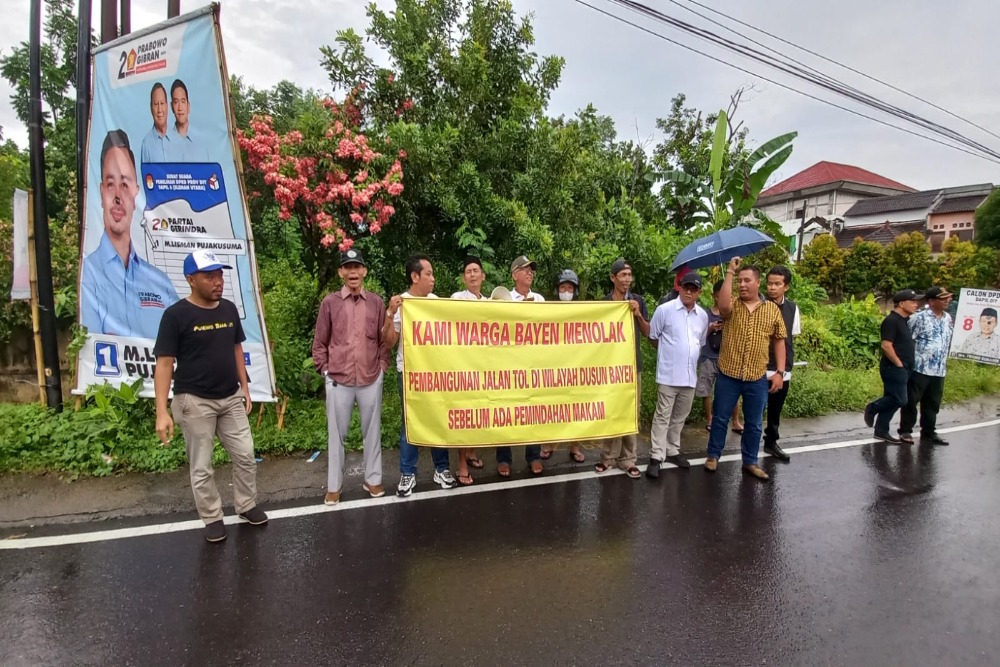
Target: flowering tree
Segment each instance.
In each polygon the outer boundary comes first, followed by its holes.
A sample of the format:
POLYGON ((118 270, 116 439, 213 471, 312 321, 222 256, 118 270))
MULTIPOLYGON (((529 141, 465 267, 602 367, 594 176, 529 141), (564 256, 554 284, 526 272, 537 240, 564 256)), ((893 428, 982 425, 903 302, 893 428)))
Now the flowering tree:
MULTIPOLYGON (((300 118, 296 128, 285 133, 277 133, 271 116, 254 116, 247 131, 239 131, 239 141, 253 175, 272 191, 280 220, 297 220, 303 240, 303 259, 307 269, 314 275, 321 290, 331 283, 338 264, 335 253, 351 247, 358 238, 379 233, 395 213, 394 201, 403 191, 402 161, 406 156, 404 150, 389 154, 377 151, 362 130, 362 110, 357 101, 361 87, 355 88, 340 104, 328 98, 317 101, 315 109, 300 118)), ((251 197, 261 197, 260 191, 251 191, 251 197)), ((387 139, 383 143, 387 149, 391 142, 387 139)))

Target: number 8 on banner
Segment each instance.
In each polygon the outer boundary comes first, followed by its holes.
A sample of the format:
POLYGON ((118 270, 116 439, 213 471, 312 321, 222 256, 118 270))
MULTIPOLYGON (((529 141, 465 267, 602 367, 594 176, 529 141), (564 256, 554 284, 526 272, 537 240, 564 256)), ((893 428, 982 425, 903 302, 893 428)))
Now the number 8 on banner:
POLYGON ((965 317, 963 321, 962 327, 964 331, 972 331, 974 324, 974 320, 969 317, 965 317))

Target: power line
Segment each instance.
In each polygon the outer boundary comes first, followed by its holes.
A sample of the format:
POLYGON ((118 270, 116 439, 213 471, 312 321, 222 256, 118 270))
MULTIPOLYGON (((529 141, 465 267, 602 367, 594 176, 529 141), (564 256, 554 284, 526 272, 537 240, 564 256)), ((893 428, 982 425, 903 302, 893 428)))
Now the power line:
MULTIPOLYGON (((1000 135, 975 122, 957 114, 926 99, 864 72, 802 46, 706 5, 694 0, 684 0, 687 2, 707 10, 794 48, 830 63, 914 99, 972 126, 1000 140, 1000 135)), ((704 16, 682 5, 676 0, 668 0, 674 4, 679 6, 700 16, 704 16)))
POLYGON ((912 130, 869 115, 782 83, 699 50, 650 29, 581 0, 573 0, 578 4, 665 41, 731 68, 808 98, 857 116, 949 148, 992 162, 1000 164, 1000 160, 956 145, 912 130))
POLYGON ((610 3, 620 5, 629 10, 693 35, 698 38, 716 45, 804 81, 823 88, 895 117, 903 119, 940 135, 951 139, 991 158, 1000 159, 1000 153, 951 129, 907 111, 894 106, 848 86, 821 73, 818 77, 796 65, 785 61, 778 61, 746 45, 731 41, 712 32, 667 15, 633 0, 606 0, 610 3))

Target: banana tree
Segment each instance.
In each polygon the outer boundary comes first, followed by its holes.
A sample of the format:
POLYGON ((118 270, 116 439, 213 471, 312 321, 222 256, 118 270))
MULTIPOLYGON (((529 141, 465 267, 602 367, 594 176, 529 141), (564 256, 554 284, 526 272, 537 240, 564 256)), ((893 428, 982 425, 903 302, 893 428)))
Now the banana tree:
POLYGON ((676 198, 682 203, 694 207, 694 212, 688 221, 690 225, 707 224, 717 229, 725 228, 739 223, 750 216, 767 180, 790 156, 793 148, 792 142, 797 136, 797 132, 788 133, 767 141, 748 156, 737 158, 727 166, 724 160, 729 152, 728 119, 726 110, 720 110, 714 134, 708 175, 695 175, 675 170, 651 174, 651 180, 661 180, 668 184, 676 184, 692 194, 676 198))

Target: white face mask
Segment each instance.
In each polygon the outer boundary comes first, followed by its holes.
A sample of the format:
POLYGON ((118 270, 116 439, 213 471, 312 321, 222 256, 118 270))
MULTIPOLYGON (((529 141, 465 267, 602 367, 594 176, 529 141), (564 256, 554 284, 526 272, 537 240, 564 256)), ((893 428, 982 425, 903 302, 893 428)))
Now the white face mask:
POLYGON ((570 292, 559 292, 559 299, 562 301, 569 301, 573 300, 574 293, 570 292))

